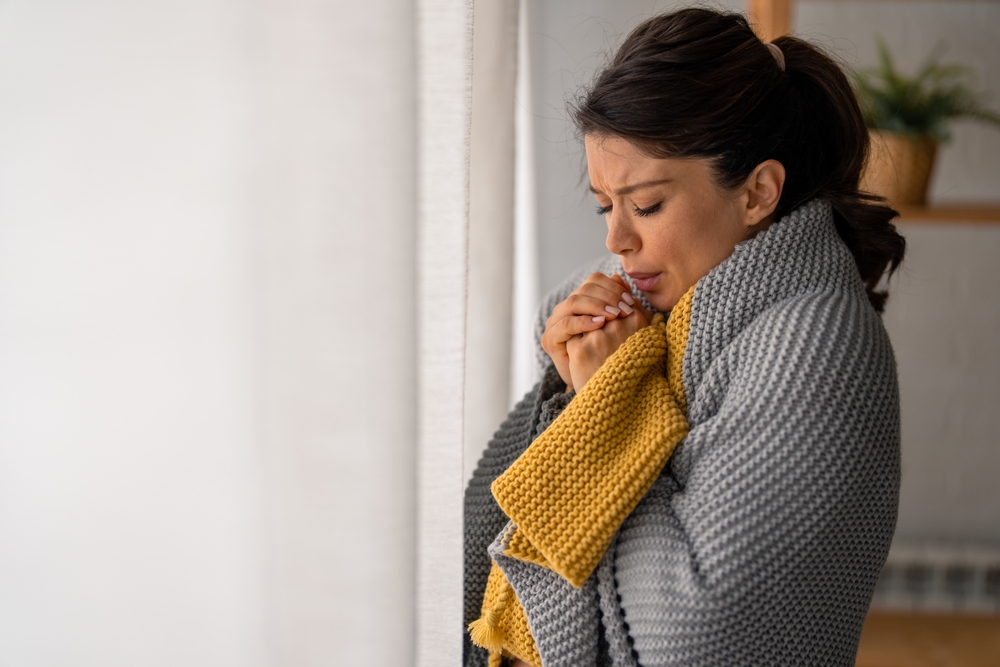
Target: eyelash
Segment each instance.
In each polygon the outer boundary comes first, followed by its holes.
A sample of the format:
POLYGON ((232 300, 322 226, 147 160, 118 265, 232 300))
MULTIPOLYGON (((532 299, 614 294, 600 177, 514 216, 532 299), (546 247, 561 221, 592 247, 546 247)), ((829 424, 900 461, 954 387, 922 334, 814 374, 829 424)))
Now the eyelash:
POLYGON ((659 202, 645 209, 640 209, 636 206, 634 209, 635 214, 639 217, 646 217, 654 214, 660 210, 661 204, 659 202))
MULTIPOLYGON (((635 206, 634 211, 635 215, 639 217, 646 217, 654 214, 660 210, 662 202, 645 209, 641 209, 635 206)), ((605 215, 612 210, 612 205, 606 206, 598 206, 597 211, 598 215, 605 215)))

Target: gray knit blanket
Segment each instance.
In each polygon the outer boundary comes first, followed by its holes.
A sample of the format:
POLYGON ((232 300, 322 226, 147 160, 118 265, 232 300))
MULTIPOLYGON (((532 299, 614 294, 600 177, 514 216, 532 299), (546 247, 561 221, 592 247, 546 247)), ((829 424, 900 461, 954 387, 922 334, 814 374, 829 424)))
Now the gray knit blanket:
MULTIPOLYGON (((814 198, 747 242, 696 284, 683 372, 690 430, 656 482, 625 521, 595 572, 579 590, 548 569, 504 556, 501 538, 508 521, 490 494, 490 485, 573 398, 538 345, 544 379, 513 409, 488 446, 467 489, 465 501, 465 624, 478 617, 492 558, 499 564, 525 611, 544 667, 854 665, 860 631, 896 525, 899 483, 899 402, 895 361, 885 329, 869 303, 852 256, 836 232, 830 203, 814 198)), ((576 273, 544 299, 539 315, 538 334, 552 309, 594 271, 621 272, 619 259, 611 256, 576 273)), ((471 644, 465 632, 465 665, 486 666, 487 652, 471 644)))

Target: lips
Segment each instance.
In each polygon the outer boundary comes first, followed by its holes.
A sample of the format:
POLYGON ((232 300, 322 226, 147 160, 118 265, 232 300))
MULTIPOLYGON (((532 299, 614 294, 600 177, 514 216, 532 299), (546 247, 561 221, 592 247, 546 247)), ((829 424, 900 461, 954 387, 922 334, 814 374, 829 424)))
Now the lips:
POLYGON ((657 283, 662 273, 626 272, 633 280, 639 290, 646 292, 653 288, 657 283))

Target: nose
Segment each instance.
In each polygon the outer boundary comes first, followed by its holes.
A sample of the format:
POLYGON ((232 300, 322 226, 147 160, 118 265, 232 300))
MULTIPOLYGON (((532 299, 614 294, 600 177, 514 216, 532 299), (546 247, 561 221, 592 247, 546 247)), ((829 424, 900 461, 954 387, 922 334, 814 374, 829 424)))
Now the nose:
POLYGON ((606 246, 612 253, 620 255, 638 250, 640 246, 640 241, 626 216, 619 212, 623 207, 615 206, 606 217, 608 232, 606 239, 606 246))

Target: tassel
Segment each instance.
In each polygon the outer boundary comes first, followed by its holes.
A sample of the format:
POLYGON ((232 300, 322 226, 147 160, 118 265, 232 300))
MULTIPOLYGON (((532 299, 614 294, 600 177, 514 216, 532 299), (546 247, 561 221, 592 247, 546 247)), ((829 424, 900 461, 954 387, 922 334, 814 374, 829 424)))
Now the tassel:
POLYGON ((503 631, 495 624, 489 622, 493 619, 484 617, 472 622, 469 626, 470 635, 473 643, 489 651, 491 655, 500 653, 502 649, 505 637, 503 631))
POLYGON ((500 625, 501 616, 508 606, 512 591, 510 584, 505 579, 501 585, 501 591, 493 609, 485 610, 481 617, 470 624, 468 628, 472 642, 478 646, 486 649, 492 655, 501 653, 505 636, 504 632, 500 625))

